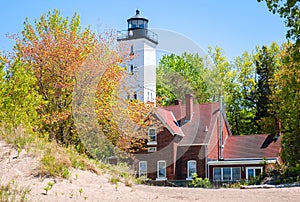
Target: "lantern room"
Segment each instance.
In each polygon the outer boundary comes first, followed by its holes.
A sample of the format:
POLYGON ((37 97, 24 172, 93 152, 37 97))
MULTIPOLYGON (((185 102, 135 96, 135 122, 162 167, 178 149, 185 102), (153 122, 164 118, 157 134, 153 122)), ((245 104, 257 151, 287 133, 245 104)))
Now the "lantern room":
POLYGON ((128 24, 128 30, 139 29, 147 29, 148 27, 148 19, 145 18, 140 15, 140 11, 138 10, 136 10, 136 15, 135 15, 127 20, 128 24))

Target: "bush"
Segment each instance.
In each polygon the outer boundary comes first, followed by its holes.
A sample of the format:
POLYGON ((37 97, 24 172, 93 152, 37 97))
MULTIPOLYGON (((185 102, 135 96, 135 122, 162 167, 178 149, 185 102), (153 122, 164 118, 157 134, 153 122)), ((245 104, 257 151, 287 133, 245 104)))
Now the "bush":
POLYGON ((195 187, 210 188, 212 187, 212 185, 208 178, 202 179, 203 178, 198 178, 197 174, 195 172, 192 176, 193 178, 192 182, 189 183, 189 186, 195 187))
POLYGON ((291 167, 287 167, 287 168, 284 173, 284 181, 290 183, 295 182, 299 182, 300 176, 300 164, 296 164, 295 166, 291 167))
POLYGON ((43 176, 51 176, 55 177, 57 176, 65 178, 68 178, 70 175, 69 168, 73 166, 72 165, 68 156, 60 148, 53 144, 52 147, 47 148, 45 153, 41 160, 39 174, 43 176))

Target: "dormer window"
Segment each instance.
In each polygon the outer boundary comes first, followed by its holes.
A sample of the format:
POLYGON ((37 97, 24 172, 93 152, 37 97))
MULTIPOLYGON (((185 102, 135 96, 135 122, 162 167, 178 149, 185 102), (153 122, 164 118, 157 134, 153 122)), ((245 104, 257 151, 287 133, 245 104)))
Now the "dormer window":
POLYGON ((157 138, 156 129, 154 128, 149 128, 148 133, 148 143, 146 144, 151 145, 156 145, 157 143, 157 138))

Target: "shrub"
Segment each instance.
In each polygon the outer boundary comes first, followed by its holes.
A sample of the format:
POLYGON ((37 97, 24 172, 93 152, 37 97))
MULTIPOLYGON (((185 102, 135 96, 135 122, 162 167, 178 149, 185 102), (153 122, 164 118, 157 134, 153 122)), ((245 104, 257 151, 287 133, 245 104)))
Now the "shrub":
POLYGON ((208 178, 202 179, 203 178, 198 178, 197 174, 195 172, 192 176, 193 178, 192 182, 189 183, 189 186, 195 187, 210 188, 212 187, 212 185, 208 178))
POLYGON ((117 176, 113 176, 115 177, 111 177, 109 180, 109 182, 113 184, 117 184, 120 180, 121 179, 117 176))
POLYGON ((284 182, 292 183, 293 182, 299 182, 300 176, 300 164, 296 164, 295 166, 287 167, 287 168, 284 173, 283 178, 284 176, 284 182))
POLYGON ((65 178, 68 178, 70 175, 69 169, 72 165, 69 158, 68 157, 63 151, 53 144, 52 147, 47 148, 44 155, 41 159, 39 174, 43 176, 51 176, 55 177, 57 176, 65 178))

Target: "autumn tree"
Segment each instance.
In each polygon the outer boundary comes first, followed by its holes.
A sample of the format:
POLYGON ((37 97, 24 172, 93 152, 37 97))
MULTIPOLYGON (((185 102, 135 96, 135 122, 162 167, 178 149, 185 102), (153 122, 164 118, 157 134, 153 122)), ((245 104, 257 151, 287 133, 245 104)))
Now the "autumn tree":
POLYGON ((71 104, 72 100, 72 95, 76 81, 76 77, 79 67, 94 48, 96 41, 95 36, 89 28, 82 29, 80 26, 80 19, 79 15, 75 13, 71 19, 65 18, 61 16, 58 9, 43 15, 32 24, 26 19, 24 28, 22 32, 22 37, 17 40, 15 48, 17 53, 22 63, 26 64, 27 68, 32 70, 35 77, 38 90, 44 101, 44 103, 39 112, 43 118, 43 130, 50 134, 50 139, 54 139, 64 144, 76 144, 79 142, 72 118, 71 104))
MULTIPOLYGON (((121 96, 122 95, 121 91, 126 91, 126 86, 124 86, 124 81, 130 78, 127 71, 116 64, 106 69, 99 82, 97 88, 96 97, 95 101, 96 105, 97 118, 100 125, 100 128, 105 137, 112 145, 120 151, 133 152, 139 149, 143 149, 143 145, 146 138, 146 132, 150 123, 149 122, 149 117, 155 106, 155 104, 151 102, 144 103, 137 100, 130 100, 121 96)), ((115 149, 114 153, 116 153, 115 149)))
POLYGON ((300 105, 299 101, 300 95, 300 58, 295 57, 295 55, 300 55, 300 50, 298 47, 298 53, 294 54, 290 53, 290 47, 294 45, 290 44, 284 44, 284 49, 281 55, 282 60, 282 64, 279 68, 274 75, 274 84, 272 100, 274 101, 274 109, 282 123, 282 127, 281 131, 283 135, 282 137, 283 151, 283 158, 285 159, 289 166, 293 167, 300 163, 300 126, 299 122, 300 118, 300 105))

